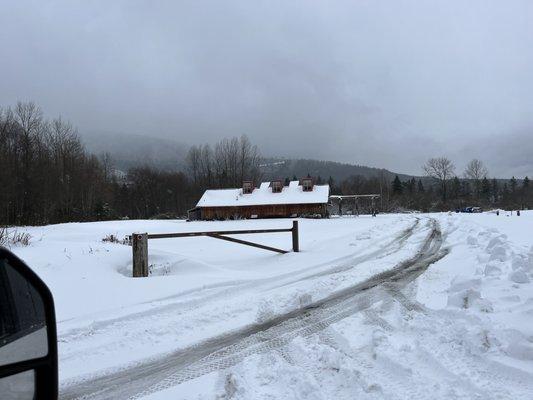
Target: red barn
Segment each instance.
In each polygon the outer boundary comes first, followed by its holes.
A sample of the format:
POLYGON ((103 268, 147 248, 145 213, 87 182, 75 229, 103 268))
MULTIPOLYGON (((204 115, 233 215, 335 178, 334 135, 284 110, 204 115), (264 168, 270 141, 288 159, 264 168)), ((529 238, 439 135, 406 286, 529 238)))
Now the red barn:
POLYGON ((292 181, 285 187, 281 181, 264 182, 256 189, 251 182, 244 182, 242 188, 234 189, 228 189, 206 190, 194 209, 189 211, 189 220, 207 220, 230 219, 284 217, 307 216, 313 215, 325 217, 327 213, 327 207, 329 195, 329 185, 314 185, 312 178, 305 178, 298 181, 292 181))

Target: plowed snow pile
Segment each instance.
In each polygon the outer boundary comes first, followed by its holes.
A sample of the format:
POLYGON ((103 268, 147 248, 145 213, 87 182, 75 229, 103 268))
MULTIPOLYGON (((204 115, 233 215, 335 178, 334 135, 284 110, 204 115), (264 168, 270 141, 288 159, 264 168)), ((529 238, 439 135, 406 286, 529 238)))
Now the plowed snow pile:
MULTIPOLYGON (((109 233, 120 237, 136 231, 165 232, 289 227, 289 220, 212 222, 150 221, 127 221, 26 228, 34 239, 30 247, 13 249, 33 267, 50 286, 56 298, 59 336, 61 390, 64 398, 123 399, 450 399, 533 399, 533 212, 523 212, 521 216, 489 213, 471 215, 453 214, 386 215, 300 221, 302 253, 280 255, 208 238, 196 238, 150 241, 151 277, 143 279, 131 279, 131 247, 100 242, 109 233)), ((290 235, 276 234, 244 237, 272 246, 290 249, 290 235)))

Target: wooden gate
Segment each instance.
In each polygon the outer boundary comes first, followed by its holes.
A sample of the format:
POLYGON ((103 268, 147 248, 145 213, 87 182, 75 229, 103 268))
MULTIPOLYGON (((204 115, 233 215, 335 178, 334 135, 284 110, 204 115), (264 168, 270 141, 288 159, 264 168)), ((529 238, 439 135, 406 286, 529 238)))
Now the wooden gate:
POLYGON ((133 259, 133 277, 147 277, 149 273, 148 268, 148 239, 160 239, 204 236, 254 247, 283 254, 289 251, 235 238, 226 235, 270 233, 292 232, 292 252, 299 252, 299 240, 298 221, 293 221, 292 228, 276 229, 243 230, 223 231, 192 232, 178 233, 149 234, 147 233, 133 233, 129 238, 132 245, 133 259))

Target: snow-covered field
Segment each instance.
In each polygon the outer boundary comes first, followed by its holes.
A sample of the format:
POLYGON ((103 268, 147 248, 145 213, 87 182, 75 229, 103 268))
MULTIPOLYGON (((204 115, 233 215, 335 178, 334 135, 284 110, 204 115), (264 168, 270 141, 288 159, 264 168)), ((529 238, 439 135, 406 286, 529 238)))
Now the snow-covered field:
MULTIPOLYGON (((61 393, 64 399, 84 398, 105 399, 357 399, 533 399, 533 213, 526 211, 520 217, 506 213, 381 215, 300 221, 300 253, 278 254, 204 237, 149 240, 149 261, 152 273, 149 278, 131 278, 131 247, 101 241, 110 233, 122 237, 136 231, 153 233, 290 227, 290 219, 213 222, 157 221, 120 221, 19 228, 32 234, 31 246, 12 249, 46 281, 55 296, 58 325, 61 393)), ((275 247, 291 249, 290 233, 238 236, 275 247)))

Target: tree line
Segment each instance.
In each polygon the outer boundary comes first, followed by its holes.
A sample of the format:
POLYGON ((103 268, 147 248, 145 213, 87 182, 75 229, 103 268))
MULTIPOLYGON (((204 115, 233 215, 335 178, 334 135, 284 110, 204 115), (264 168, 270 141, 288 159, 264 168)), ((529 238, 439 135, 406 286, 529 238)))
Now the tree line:
POLYGON ((417 178, 413 177, 402 181, 397 175, 391 180, 383 174, 370 178, 362 176, 353 176, 338 183, 330 182, 332 192, 338 194, 380 194, 381 198, 377 203, 381 210, 387 212, 414 210, 426 212, 433 211, 445 211, 461 209, 466 207, 499 208, 510 210, 529 209, 533 206, 533 190, 531 186, 529 177, 502 179, 490 178, 488 169, 480 159, 474 159, 469 162, 463 172, 458 174, 454 163, 446 157, 430 158, 422 167, 423 176, 417 178))
POLYGON ((529 177, 525 175, 524 179, 518 179, 513 176, 509 179, 498 179, 489 177, 489 171, 481 160, 473 159, 468 163, 461 177, 456 173, 456 168, 453 162, 445 157, 429 159, 423 168, 429 178, 437 183, 437 197, 434 201, 440 207, 460 208, 466 206, 497 207, 508 209, 529 209, 533 203, 533 194, 531 190, 529 177))
POLYGON ((53 222, 92 219, 97 218, 97 211, 104 201, 105 191, 101 191, 107 178, 101 164, 95 156, 86 153, 80 140, 71 124, 60 119, 46 120, 41 111, 34 103, 18 103, 15 108, 0 109, 0 224, 41 224, 53 222))
POLYGON ((389 211, 403 209, 426 211, 442 211, 462 209, 466 207, 499 208, 511 210, 530 209, 533 204, 533 191, 530 186, 530 179, 526 176, 522 179, 518 179, 513 176, 509 179, 498 179, 489 177, 489 171, 480 159, 472 159, 467 165, 461 176, 457 174, 455 164, 446 157, 430 158, 422 167, 425 176, 425 180, 412 178, 403 181, 397 176, 393 179, 386 193, 385 200, 386 207, 389 211))
MULTIPOLYGON (((38 106, 31 102, 18 102, 16 106, 0 109, 0 225, 32 225, 76 221, 88 221, 127 218, 172 218, 185 216, 188 209, 192 208, 206 188, 239 187, 245 179, 258 183, 262 180, 260 150, 245 136, 219 140, 212 148, 209 144, 191 147, 188 153, 185 171, 167 171, 143 165, 122 172, 115 170, 111 157, 107 154, 96 156, 87 152, 72 124, 60 118, 46 119, 38 106)), ((531 207, 533 195, 528 178, 503 180, 490 178, 487 169, 481 161, 472 159, 461 177, 456 174, 454 164, 449 159, 442 157, 429 160, 423 167, 426 178, 411 178, 402 182, 397 175, 393 180, 384 170, 370 179, 356 174, 337 183, 333 178, 314 177, 316 183, 328 183, 333 194, 380 194, 381 198, 376 205, 384 211, 398 211, 404 209, 427 211, 447 210, 465 206, 500 207, 514 209, 531 207)), ((280 177, 287 185, 290 177, 280 177)))
POLYGON ((88 221, 125 218, 183 217, 196 202, 206 188, 239 187, 243 179, 259 181, 259 151, 246 136, 222 140, 212 148, 208 145, 194 146, 189 151, 186 171, 166 171, 143 165, 129 169, 123 173, 114 169, 111 157, 107 154, 96 156, 87 152, 75 128, 70 123, 59 118, 46 120, 41 109, 34 102, 18 102, 16 106, 0 109, 0 225, 32 225, 76 221, 88 221))

